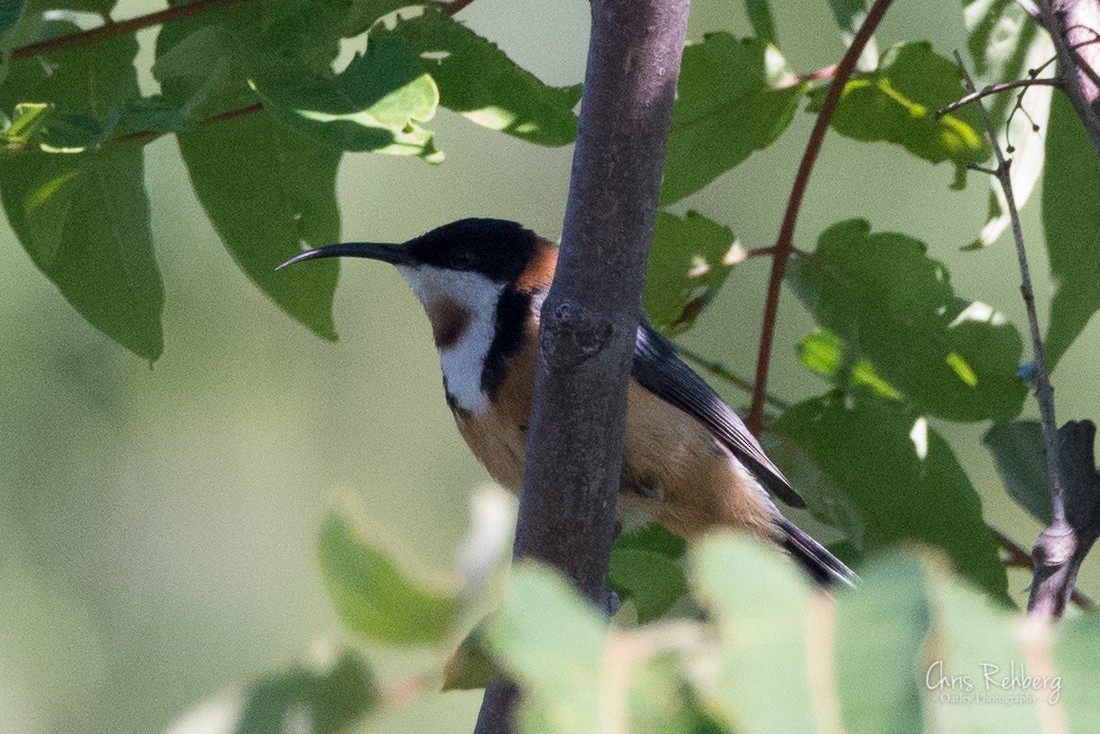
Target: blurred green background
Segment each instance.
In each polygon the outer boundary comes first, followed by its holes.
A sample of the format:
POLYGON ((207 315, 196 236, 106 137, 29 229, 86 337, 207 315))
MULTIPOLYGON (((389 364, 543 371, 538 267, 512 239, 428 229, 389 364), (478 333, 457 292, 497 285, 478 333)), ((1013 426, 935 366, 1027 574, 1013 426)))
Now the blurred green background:
MULTIPOLYGON (((318 644, 345 639, 313 565, 314 535, 333 493, 350 489, 423 566, 447 570, 465 528, 470 492, 488 478, 462 445, 444 402, 428 327, 412 294, 392 271, 366 263, 345 264, 335 305, 340 342, 324 343, 283 315, 234 267, 196 201, 171 137, 148 145, 146 163, 156 245, 167 291, 166 350, 153 369, 88 326, 34 268, 6 224, 0 225, 0 691, 0 732, 159 732, 202 699, 308 655, 318 644)), ((517 219, 553 238, 560 234, 572 150, 539 148, 487 131, 443 109, 433 126, 449 159, 438 168, 416 160, 365 154, 344 156, 339 183, 344 236, 399 241, 454 218, 477 215, 517 219)), ((796 242, 809 250, 822 228, 851 216, 923 239, 949 269, 959 295, 987 301, 1024 326, 1014 254, 1007 239, 982 252, 960 253, 982 224, 988 189, 976 174, 964 192, 948 191, 952 170, 931 166, 885 144, 864 145, 830 134, 813 178, 796 242)), ((459 16, 550 84, 581 81, 586 50, 588 3, 479 0, 459 16)), ((812 119, 801 113, 781 141, 680 205, 732 226, 748 248, 772 243, 812 119)), ((740 266, 685 343, 748 375, 754 362, 768 263, 761 258, 740 266)), ((774 4, 783 51, 800 73, 835 62, 843 51, 826 2, 800 0, 774 4)), ((983 497, 985 516, 1029 546, 1039 528, 1009 501, 978 438, 987 426, 940 425, 983 497)), ((961 6, 899 2, 882 26, 879 45, 928 38, 942 55, 965 47, 961 6)), ((1060 420, 1096 416, 1098 325, 1092 324, 1054 374, 1060 420)), ((371 722, 370 731, 470 731, 481 696, 452 692, 371 722)), ((793 347, 813 324, 793 297, 784 299, 770 387, 790 400, 810 396, 826 386, 798 364, 793 347)), ((739 3, 695 0, 690 34, 719 29, 750 33, 739 3)), ((1051 293, 1035 198, 1024 217, 1042 307, 1051 293)), ((433 662, 381 649, 371 654, 394 676, 433 662)), ((143 31, 139 67, 145 92, 156 91, 148 70, 155 31, 143 31)), ((160 2, 120 2, 116 19, 159 9, 160 2)), ((1084 589, 1100 596, 1100 568, 1094 558, 1084 570, 1084 589)), ((717 385, 736 407, 746 397, 717 385)), ((1022 592, 1027 576, 1012 574, 1012 590, 1022 592)))

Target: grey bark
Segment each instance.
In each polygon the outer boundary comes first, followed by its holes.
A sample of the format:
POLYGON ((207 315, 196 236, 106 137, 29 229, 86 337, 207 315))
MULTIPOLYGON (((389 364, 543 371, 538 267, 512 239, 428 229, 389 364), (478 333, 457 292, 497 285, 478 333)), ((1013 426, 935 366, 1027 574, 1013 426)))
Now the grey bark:
POLYGON ((1039 13, 1037 20, 1048 30, 1055 45, 1059 77, 1062 81, 1062 87, 1082 122, 1096 151, 1100 156, 1100 70, 1100 36, 1100 0, 1035 0, 1039 13))
POLYGON ((1064 518, 1056 518, 1041 534, 1033 549, 1033 578, 1028 607, 1029 613, 1060 619, 1074 589, 1075 580, 1081 565, 1093 545, 1100 536, 1100 474, 1096 472, 1093 445, 1097 427, 1090 421, 1070 421, 1058 429, 1058 456, 1048 457, 1048 461, 1057 461, 1060 469, 1064 495, 1064 518))
MULTIPOLYGON (((592 0, 590 45, 578 133, 556 278, 542 308, 541 347, 528 439, 515 547, 515 558, 531 557, 553 566, 571 577, 579 590, 602 607, 607 597, 606 579, 615 523, 615 504, 620 482, 625 427, 626 393, 655 218, 672 107, 686 31, 689 0, 592 0)), ((509 732, 516 690, 503 680, 488 687, 476 728, 476 734, 509 732)))

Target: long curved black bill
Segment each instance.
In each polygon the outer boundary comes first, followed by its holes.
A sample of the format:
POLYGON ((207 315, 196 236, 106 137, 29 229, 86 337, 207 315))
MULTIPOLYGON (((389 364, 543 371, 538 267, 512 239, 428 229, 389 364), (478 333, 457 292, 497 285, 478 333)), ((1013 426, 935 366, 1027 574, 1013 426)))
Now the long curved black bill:
POLYGON ((303 261, 335 257, 351 257, 371 259, 398 265, 414 265, 418 262, 408 251, 404 245, 383 243, 342 243, 303 252, 276 267, 276 271, 303 261))

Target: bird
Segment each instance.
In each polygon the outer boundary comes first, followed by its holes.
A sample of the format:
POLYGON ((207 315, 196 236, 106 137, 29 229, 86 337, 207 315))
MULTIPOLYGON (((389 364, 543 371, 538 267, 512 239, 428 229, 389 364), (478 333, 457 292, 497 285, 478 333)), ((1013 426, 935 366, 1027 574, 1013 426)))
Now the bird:
MULTIPOLYGON (((411 287, 425 309, 442 368, 445 399, 466 444, 496 482, 517 494, 522 481, 526 436, 536 373, 540 309, 553 280, 558 254, 558 245, 516 222, 489 218, 466 218, 441 226, 402 243, 352 242, 306 250, 283 263, 280 268, 325 258, 363 258, 392 264, 411 287)), ((643 319, 637 330, 629 384, 622 477, 616 510, 622 527, 634 528, 655 522, 688 541, 714 529, 731 528, 774 543, 796 560, 813 580, 824 585, 854 585, 858 577, 826 548, 783 515, 768 492, 793 508, 806 504, 734 410, 678 356, 676 346, 643 319)))

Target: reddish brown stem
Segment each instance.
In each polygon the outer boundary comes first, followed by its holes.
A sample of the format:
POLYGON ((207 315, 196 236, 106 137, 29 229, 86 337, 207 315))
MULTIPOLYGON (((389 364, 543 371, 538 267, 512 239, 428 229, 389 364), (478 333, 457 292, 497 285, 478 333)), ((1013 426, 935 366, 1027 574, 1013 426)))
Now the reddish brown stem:
POLYGON ((195 16, 217 8, 228 6, 245 0, 197 0, 191 3, 176 5, 164 10, 117 22, 111 22, 92 29, 42 41, 15 49, 9 54, 12 60, 27 58, 47 53, 98 42, 151 27, 195 16))
POLYGON ((776 244, 765 307, 751 408, 747 423, 754 433, 761 429, 771 353, 776 325, 781 287, 787 263, 794 250, 793 239, 797 219, 810 177, 830 121, 840 99, 844 86, 851 75, 860 55, 891 4, 893 0, 876 0, 848 49, 838 65, 828 92, 812 131, 796 175, 776 244))
POLYGON ((444 4, 440 3, 440 10, 444 15, 453 16, 466 7, 471 4, 474 0, 452 0, 451 2, 444 4))

